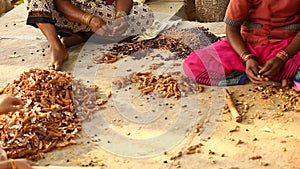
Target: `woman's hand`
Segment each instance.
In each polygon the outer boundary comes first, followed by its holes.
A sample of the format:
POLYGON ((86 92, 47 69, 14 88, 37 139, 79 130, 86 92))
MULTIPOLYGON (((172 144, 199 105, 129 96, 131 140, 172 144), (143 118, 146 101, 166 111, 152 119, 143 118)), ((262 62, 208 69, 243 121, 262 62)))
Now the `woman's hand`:
POLYGON ((112 30, 112 35, 120 35, 124 34, 127 30, 129 26, 125 18, 126 17, 122 17, 115 19, 113 26, 114 26, 112 30))
POLYGON ((14 161, 17 169, 32 169, 32 166, 36 166, 37 164, 31 161, 24 159, 15 159, 14 161))
POLYGON ((282 71, 282 70, 284 66, 284 62, 280 59, 276 57, 274 57, 272 58, 266 62, 266 63, 259 72, 259 74, 265 77, 272 78, 282 71))
POLYGON ((112 32, 111 28, 109 27, 103 19, 97 16, 93 16, 93 17, 90 22, 89 26, 93 32, 95 32, 97 35, 102 36, 106 35, 110 35, 112 32))
POLYGON ((19 169, 32 169, 32 166, 36 166, 37 164, 31 161, 24 159, 16 159, 12 161, 8 160, 2 161, 0 161, 0 168, 3 169, 11 169, 12 167, 12 162, 14 163, 16 168, 19 169))
POLYGON ((22 102, 17 98, 12 96, 6 95, 1 95, 0 98, 0 114, 4 114, 9 112, 19 110, 22 102))
POLYGON ((259 73, 259 66, 256 60, 252 59, 250 59, 246 61, 246 71, 245 69, 247 77, 251 80, 250 81, 256 84, 260 84, 263 83, 263 79, 258 77, 259 73))

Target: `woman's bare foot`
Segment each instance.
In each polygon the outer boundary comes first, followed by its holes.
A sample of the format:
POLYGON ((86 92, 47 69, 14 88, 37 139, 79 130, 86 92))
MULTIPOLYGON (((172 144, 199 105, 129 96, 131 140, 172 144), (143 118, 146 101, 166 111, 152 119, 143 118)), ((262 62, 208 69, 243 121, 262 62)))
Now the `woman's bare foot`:
POLYGON ((61 38, 61 42, 65 47, 69 47, 85 42, 86 40, 85 38, 77 34, 74 34, 68 37, 63 37, 61 38))
POLYGON ((62 65, 65 60, 67 60, 69 55, 68 54, 67 50, 62 46, 61 47, 53 48, 55 47, 50 47, 50 56, 51 60, 49 65, 48 66, 50 70, 61 70, 62 65))
POLYGON ((58 36, 57 31, 55 25, 54 25, 50 23, 39 23, 38 21, 37 25, 40 29, 47 39, 50 45, 50 64, 48 65, 49 69, 54 70, 60 70, 64 61, 68 59, 68 53, 58 36))

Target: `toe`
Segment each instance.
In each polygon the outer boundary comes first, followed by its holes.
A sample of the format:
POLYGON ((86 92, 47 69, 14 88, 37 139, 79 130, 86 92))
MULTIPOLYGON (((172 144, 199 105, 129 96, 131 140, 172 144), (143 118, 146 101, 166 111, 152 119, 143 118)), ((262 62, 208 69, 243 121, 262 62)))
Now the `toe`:
POLYGON ((55 70, 55 65, 50 64, 49 66, 48 64, 48 69, 51 70, 55 70))
POLYGON ((53 69, 57 71, 61 70, 62 65, 60 64, 55 64, 55 69, 53 69))
POLYGON ((67 52, 64 57, 63 61, 65 61, 69 59, 69 54, 67 52))

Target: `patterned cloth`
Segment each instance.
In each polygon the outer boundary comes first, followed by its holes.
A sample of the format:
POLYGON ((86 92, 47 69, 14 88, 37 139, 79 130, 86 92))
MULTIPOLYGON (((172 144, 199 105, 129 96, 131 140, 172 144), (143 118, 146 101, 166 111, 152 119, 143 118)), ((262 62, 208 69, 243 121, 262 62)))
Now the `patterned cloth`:
MULTIPOLYGON (((27 24, 37 27, 36 23, 51 23, 55 25, 59 34, 63 36, 67 36, 74 33, 85 32, 91 32, 91 29, 86 25, 68 20, 60 13, 55 9, 54 2, 53 0, 28 0, 27 7, 28 13, 27 24)), ((144 32, 147 27, 151 26, 154 21, 154 15, 146 5, 142 4, 134 3, 133 7, 130 13, 128 20, 129 27, 125 35, 135 35, 144 32)), ((86 12, 100 17, 109 24, 113 22, 116 14, 114 4, 110 5, 107 5, 105 0, 71 0, 71 2, 82 10, 86 12)))

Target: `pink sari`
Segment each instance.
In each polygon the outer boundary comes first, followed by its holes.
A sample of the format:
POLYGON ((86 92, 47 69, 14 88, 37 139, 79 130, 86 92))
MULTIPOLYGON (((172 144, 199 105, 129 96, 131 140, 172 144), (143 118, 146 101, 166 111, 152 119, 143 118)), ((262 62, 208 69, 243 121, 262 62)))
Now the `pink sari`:
MULTIPOLYGON (((242 62, 238 55, 231 47, 227 39, 223 40, 215 43, 207 47, 202 49, 196 50, 190 54, 188 58, 184 61, 183 68, 185 74, 191 78, 199 83, 209 85, 228 85, 243 84, 245 77, 245 66, 242 62), (228 78, 237 78, 233 81, 228 78), (227 83, 220 83, 225 80, 227 80, 227 83), (231 75, 233 71, 237 75, 231 75)), ((270 44, 259 46, 252 47, 248 42, 247 46, 250 51, 258 57, 256 58, 260 65, 264 65, 268 60, 275 56, 276 53, 285 48, 292 41, 293 37, 292 37, 285 40, 278 42, 270 44)), ((288 79, 294 77, 297 71, 300 66, 300 52, 299 52, 288 60, 285 64, 283 71, 271 80, 277 80, 288 79)))

